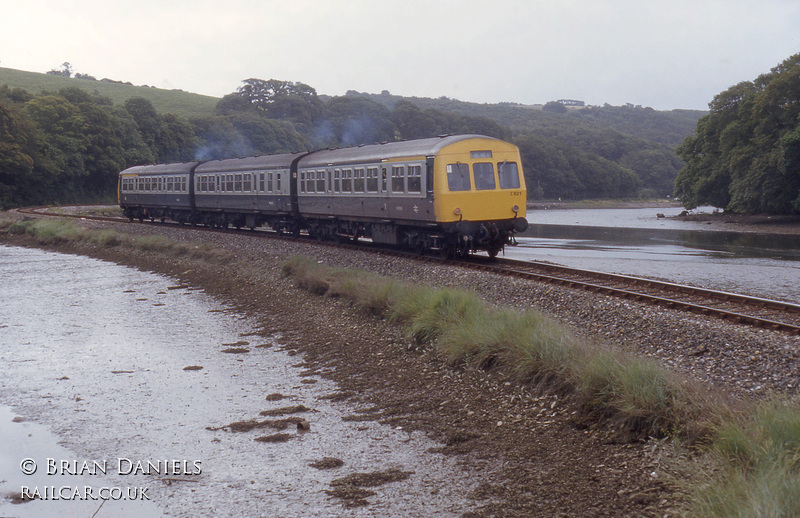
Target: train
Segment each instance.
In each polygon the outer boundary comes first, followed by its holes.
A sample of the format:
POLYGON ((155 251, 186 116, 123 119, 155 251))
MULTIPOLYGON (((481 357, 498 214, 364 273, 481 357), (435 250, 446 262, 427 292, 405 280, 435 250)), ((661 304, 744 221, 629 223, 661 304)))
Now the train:
POLYGON ((493 257, 514 241, 515 234, 527 230, 526 207, 527 192, 518 148, 511 143, 481 135, 450 135, 437 137, 304 152, 218 160, 132 166, 119 173, 118 202, 128 219, 171 220, 184 224, 255 229, 267 224, 274 231, 298 236, 303 232, 322 240, 356 241, 362 238, 423 253, 460 257, 482 251, 493 257))

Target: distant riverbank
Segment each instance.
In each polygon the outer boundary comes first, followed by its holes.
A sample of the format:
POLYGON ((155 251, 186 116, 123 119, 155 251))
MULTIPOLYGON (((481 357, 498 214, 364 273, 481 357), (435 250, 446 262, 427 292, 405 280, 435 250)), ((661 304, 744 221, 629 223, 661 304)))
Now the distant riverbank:
POLYGON ((800 215, 770 215, 758 214, 752 215, 724 213, 711 207, 707 207, 676 213, 675 209, 683 207, 679 202, 667 200, 634 201, 614 200, 585 200, 583 201, 530 202, 526 205, 530 216, 537 211, 559 210, 616 209, 672 209, 672 214, 668 214, 664 217, 673 221, 683 221, 689 223, 707 225, 704 230, 713 230, 770 234, 800 235, 800 215))
POLYGON ((672 200, 583 200, 579 201, 540 201, 536 202, 530 201, 526 204, 529 210, 552 210, 587 209, 627 209, 681 207, 679 202, 672 200))

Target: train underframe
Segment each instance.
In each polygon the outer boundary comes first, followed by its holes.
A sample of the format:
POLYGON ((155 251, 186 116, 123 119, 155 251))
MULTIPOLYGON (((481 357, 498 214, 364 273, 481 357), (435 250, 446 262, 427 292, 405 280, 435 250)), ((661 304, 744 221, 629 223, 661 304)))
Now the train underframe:
POLYGON ((512 220, 493 222, 462 222, 444 225, 434 224, 405 224, 388 221, 373 221, 345 220, 333 218, 304 218, 300 225, 310 236, 318 239, 342 242, 356 241, 360 238, 367 238, 378 244, 394 246, 424 254, 437 254, 443 257, 464 257, 483 250, 492 258, 496 257, 506 246, 515 244, 514 233, 519 229, 524 230, 527 226, 527 222, 516 222, 512 220))
POLYGON ((298 218, 290 214, 271 214, 181 209, 158 207, 127 206, 123 208, 124 215, 131 220, 165 221, 169 219, 181 224, 202 225, 212 228, 248 228, 253 229, 266 225, 279 234, 287 233, 298 237, 303 230, 311 237, 321 240, 344 242, 354 242, 361 238, 371 239, 374 243, 395 246, 422 254, 436 254, 442 257, 464 257, 483 250, 494 259, 506 246, 515 244, 514 234, 526 230, 528 222, 523 219, 476 222, 463 221, 449 224, 399 223, 388 221, 372 221, 352 220, 324 217, 310 217, 298 218))

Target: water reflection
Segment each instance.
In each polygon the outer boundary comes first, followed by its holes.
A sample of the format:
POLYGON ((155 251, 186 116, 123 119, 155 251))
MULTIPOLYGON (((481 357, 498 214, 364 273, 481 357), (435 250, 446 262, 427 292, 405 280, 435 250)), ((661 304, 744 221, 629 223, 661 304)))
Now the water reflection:
POLYGON ((723 231, 709 231, 658 229, 597 227, 592 226, 552 225, 535 225, 519 236, 520 245, 525 246, 545 247, 577 250, 626 251, 652 255, 688 255, 692 256, 768 258, 777 260, 800 261, 800 236, 768 235, 723 231))
POLYGON ((609 209, 541 210, 529 212, 528 218, 531 223, 528 231, 518 236, 519 246, 506 248, 505 256, 514 259, 547 261, 572 267, 662 279, 674 282, 800 303, 800 236, 792 236, 708 230, 708 225, 669 218, 679 208, 664 209, 609 209), (666 218, 657 217, 666 211, 666 218))

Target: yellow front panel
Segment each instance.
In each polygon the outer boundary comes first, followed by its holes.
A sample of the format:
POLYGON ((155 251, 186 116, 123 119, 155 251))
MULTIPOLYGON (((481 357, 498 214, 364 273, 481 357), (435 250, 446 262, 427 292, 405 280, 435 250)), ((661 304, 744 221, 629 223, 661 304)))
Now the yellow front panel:
POLYGON ((512 144, 498 140, 486 138, 476 138, 457 142, 444 148, 434 157, 434 208, 436 221, 442 223, 463 221, 481 221, 511 219, 517 217, 526 217, 526 190, 519 152, 518 148, 512 144), (470 178, 470 190, 456 191, 451 192, 448 187, 447 164, 469 164, 470 178), (520 187, 516 189, 501 189, 497 174, 498 164, 505 161, 516 163, 519 176, 520 187), (488 163, 494 164, 495 189, 480 190, 476 189, 473 167, 475 163, 488 163), (491 157, 484 156, 486 151, 491 151, 491 157), (475 157, 471 156, 471 152, 476 152, 475 157))

